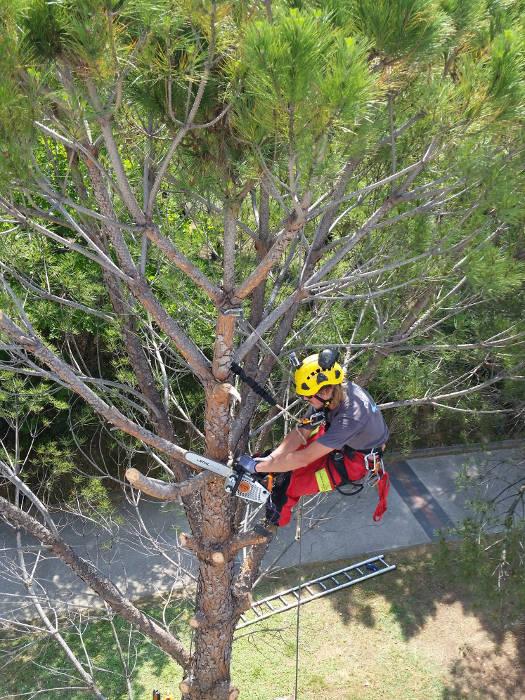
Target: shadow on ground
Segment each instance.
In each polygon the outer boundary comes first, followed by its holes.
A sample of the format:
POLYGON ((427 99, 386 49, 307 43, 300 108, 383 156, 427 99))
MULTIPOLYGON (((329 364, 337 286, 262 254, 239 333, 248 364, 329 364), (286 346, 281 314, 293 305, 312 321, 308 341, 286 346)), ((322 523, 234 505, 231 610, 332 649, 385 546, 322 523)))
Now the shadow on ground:
MULTIPOLYGON (((522 576, 510 582, 508 587, 498 592, 492 569, 481 560, 472 559, 466 561, 462 543, 427 545, 408 550, 389 553, 388 564, 397 563, 397 570, 330 595, 326 599, 348 631, 348 641, 359 635, 352 628, 366 628, 394 640, 393 648, 399 649, 401 655, 416 654, 441 670, 437 672, 443 683, 442 700, 523 700, 525 696, 525 589, 522 576), (402 638, 402 647, 395 646, 395 635, 402 638)), ((350 561, 338 561, 302 569, 303 581, 349 565, 350 561)), ((298 568, 287 571, 279 581, 279 587, 296 586, 300 575, 298 568)), ((262 591, 254 597, 262 597, 262 591)))

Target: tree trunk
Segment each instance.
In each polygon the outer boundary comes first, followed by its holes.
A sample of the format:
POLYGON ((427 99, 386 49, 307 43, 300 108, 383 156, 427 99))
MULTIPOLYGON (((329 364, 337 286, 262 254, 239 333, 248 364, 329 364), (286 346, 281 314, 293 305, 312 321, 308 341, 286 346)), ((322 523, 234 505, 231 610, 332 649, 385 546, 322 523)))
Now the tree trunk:
MULTIPOLYGON (((232 498, 225 493, 223 478, 214 478, 202 493, 202 522, 197 555, 200 563, 196 599, 194 649, 190 673, 181 686, 183 696, 195 700, 228 700, 230 693, 230 666, 233 635, 237 619, 233 594, 234 572, 234 560, 227 554, 222 562, 214 563, 210 556, 215 552, 225 551, 234 533, 232 524, 234 508, 232 498)), ((220 314, 218 319, 212 372, 217 383, 206 392, 205 428, 207 455, 221 461, 227 461, 230 426, 230 385, 226 383, 231 362, 235 316, 220 314)))

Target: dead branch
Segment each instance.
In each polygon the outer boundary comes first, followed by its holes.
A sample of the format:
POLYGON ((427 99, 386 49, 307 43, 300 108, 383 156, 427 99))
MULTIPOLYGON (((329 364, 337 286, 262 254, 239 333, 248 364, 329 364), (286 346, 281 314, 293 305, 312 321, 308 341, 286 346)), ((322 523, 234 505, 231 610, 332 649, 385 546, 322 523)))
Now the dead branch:
POLYGON ((130 600, 123 596, 114 584, 100 573, 93 565, 76 554, 71 547, 27 513, 11 504, 4 498, 0 496, 0 515, 10 524, 23 529, 50 549, 58 557, 119 615, 139 629, 150 638, 164 651, 184 668, 190 664, 190 656, 179 641, 133 605, 130 600))

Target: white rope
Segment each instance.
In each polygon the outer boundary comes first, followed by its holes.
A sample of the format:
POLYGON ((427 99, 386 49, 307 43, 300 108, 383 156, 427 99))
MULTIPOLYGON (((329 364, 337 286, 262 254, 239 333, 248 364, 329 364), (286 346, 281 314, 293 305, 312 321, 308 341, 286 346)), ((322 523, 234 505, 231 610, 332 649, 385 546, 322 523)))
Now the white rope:
POLYGON ((303 575, 301 568, 302 566, 302 531, 302 500, 301 498, 297 513, 297 519, 295 539, 299 542, 299 559, 298 563, 299 569, 299 577, 298 600, 296 618, 296 648, 295 671, 295 677, 294 700, 297 700, 298 696, 299 666, 299 650, 300 628, 300 620, 301 598, 303 575))

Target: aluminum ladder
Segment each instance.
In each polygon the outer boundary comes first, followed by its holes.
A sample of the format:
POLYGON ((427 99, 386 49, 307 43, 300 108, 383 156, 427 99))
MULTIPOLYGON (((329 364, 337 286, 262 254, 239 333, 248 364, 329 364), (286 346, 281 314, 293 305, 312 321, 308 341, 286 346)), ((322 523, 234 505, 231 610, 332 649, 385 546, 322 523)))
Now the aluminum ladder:
POLYGON ((311 601, 386 573, 396 569, 396 565, 388 565, 383 554, 376 556, 306 582, 300 585, 254 602, 249 610, 242 614, 236 629, 238 630, 283 612, 297 607, 311 601))

